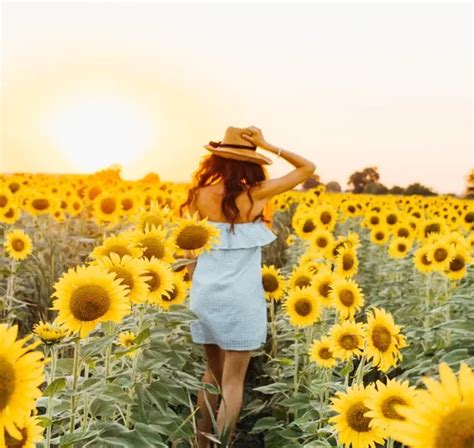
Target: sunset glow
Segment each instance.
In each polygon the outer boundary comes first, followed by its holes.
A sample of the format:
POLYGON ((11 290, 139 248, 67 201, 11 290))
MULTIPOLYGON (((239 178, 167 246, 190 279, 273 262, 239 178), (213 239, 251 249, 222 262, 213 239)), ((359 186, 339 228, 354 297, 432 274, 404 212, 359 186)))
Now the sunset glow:
POLYGON ((66 155, 70 162, 80 170, 95 170, 114 163, 126 164, 132 161, 145 151, 152 141, 155 125, 134 105, 125 99, 95 96, 89 98, 65 99, 62 107, 57 109, 47 120, 45 126, 46 133, 57 148, 66 155))

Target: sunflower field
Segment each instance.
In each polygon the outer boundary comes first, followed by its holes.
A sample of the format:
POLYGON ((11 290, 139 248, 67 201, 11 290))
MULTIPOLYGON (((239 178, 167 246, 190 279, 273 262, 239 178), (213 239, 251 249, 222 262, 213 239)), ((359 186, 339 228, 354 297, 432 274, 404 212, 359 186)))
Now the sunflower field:
MULTIPOLYGON (((301 448, 353 447, 473 448, 474 436, 474 202, 449 196, 434 197, 329 193, 321 186, 304 191, 290 191, 271 198, 264 214, 277 239, 262 249, 262 284, 267 300, 268 334, 266 344, 252 356, 245 383, 244 402, 233 447, 301 448)), ((197 392, 205 388, 208 394, 221 395, 220 385, 201 381, 206 366, 202 345, 192 343, 189 326, 196 317, 188 307, 191 278, 187 266, 219 240, 219 230, 205 219, 178 210, 186 198, 188 185, 161 181, 155 174, 136 181, 125 181, 113 171, 107 170, 90 175, 0 174, 0 448, 101 447, 196 447, 197 392)), ((225 446, 215 427, 209 437, 216 446, 225 446)))

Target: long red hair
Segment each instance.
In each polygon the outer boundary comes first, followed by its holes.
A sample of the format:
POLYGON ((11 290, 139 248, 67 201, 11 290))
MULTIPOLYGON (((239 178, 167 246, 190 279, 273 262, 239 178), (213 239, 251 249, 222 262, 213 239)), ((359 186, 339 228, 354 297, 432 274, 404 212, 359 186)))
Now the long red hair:
MULTIPOLYGON (((203 157, 197 170, 193 173, 192 180, 192 185, 188 191, 188 196, 186 201, 179 206, 179 215, 183 217, 183 209, 194 202, 198 188, 214 184, 222 179, 224 183, 225 191, 221 206, 222 211, 228 222, 230 222, 232 231, 234 231, 234 224, 239 214, 239 210, 236 204, 235 199, 242 191, 246 191, 252 205, 254 202, 250 193, 255 184, 268 178, 268 173, 264 166, 255 163, 226 158, 211 154, 203 157)), ((261 217, 263 221, 269 222, 265 218, 263 212, 254 219, 261 217)))

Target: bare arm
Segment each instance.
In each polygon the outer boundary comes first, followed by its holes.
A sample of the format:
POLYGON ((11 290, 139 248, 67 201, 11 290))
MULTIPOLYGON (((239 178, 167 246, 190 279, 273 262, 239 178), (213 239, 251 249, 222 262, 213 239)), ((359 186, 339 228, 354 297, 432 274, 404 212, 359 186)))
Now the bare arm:
MULTIPOLYGON (((315 164, 307 159, 297 154, 282 148, 280 155, 296 168, 285 175, 278 178, 270 179, 263 181, 255 186, 253 190, 253 196, 257 199, 264 199, 289 190, 311 177, 316 168, 315 164)), ((260 129, 253 127, 249 127, 247 132, 243 133, 241 136, 256 146, 276 154, 278 153, 279 148, 265 141, 260 129)))

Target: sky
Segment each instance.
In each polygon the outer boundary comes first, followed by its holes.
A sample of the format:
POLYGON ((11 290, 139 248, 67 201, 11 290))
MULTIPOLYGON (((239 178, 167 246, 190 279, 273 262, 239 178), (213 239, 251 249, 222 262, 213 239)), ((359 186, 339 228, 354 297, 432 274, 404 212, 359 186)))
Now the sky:
MULTIPOLYGON (((388 187, 420 182, 440 193, 463 193, 466 176, 474 165, 472 97, 472 6, 470 2, 430 3, 339 2, 325 3, 261 3, 41 2, 5 2, 2 11, 2 50, 1 95, 2 117, 0 172, 92 172, 118 162, 122 167, 122 177, 136 180, 152 170, 164 180, 188 182, 202 156, 208 154, 203 144, 222 139, 227 126, 258 126, 268 142, 303 155, 315 163, 322 182, 337 181, 346 189, 349 175, 368 166, 377 166, 383 183, 388 187)), ((269 154, 275 162, 267 169, 272 178, 286 174, 293 166, 269 154)))

